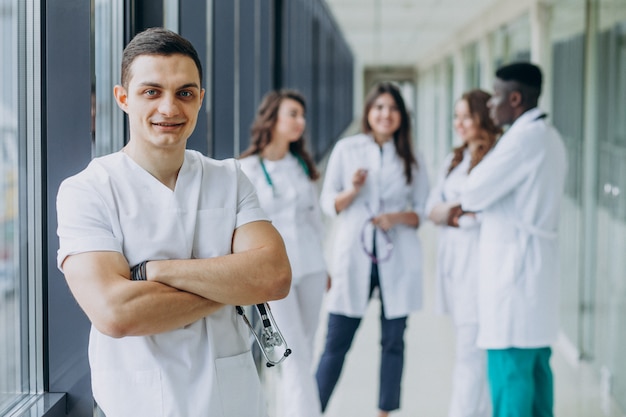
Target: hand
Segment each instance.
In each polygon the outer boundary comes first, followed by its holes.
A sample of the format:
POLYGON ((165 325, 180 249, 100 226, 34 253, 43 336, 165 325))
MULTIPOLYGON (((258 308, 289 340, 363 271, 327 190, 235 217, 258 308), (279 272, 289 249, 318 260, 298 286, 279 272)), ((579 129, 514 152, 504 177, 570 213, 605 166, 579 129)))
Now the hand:
POLYGON ((332 285, 332 280, 330 275, 327 275, 326 291, 329 291, 332 285))
POLYGON ((385 213, 380 215, 373 218, 372 223, 376 226, 385 231, 387 231, 394 227, 396 223, 394 216, 390 213, 385 213))
POLYGON ((367 178, 367 169, 359 169, 353 174, 352 183, 353 187, 357 192, 360 191, 361 187, 364 185, 367 178))
POLYGON ((451 227, 460 227, 459 223, 459 219, 463 216, 471 217, 471 218, 475 219, 477 215, 473 212, 465 211, 464 212, 460 205, 456 205, 451 208, 450 209, 448 217, 447 225, 451 227))
POLYGON ((464 213, 460 205, 455 205, 449 209, 447 221, 447 225, 451 227, 459 227, 458 221, 459 219, 464 213))

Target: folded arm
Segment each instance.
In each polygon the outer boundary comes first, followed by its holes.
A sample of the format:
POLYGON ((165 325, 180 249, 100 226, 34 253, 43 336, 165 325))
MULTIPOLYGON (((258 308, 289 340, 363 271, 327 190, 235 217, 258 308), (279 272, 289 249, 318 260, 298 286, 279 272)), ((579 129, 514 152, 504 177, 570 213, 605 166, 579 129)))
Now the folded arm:
POLYGON ((112 337, 137 336, 161 333, 185 326, 211 314, 221 308, 223 304, 155 282, 130 281, 130 270, 126 259, 120 252, 86 252, 67 257, 63 264, 63 270, 70 289, 81 307, 92 323, 99 331, 112 337))
POLYGON ((149 282, 160 283, 225 304, 236 305, 250 305, 283 298, 288 294, 291 281, 291 270, 282 238, 270 222, 262 221, 255 221, 237 228, 234 233, 232 247, 233 254, 207 259, 171 260, 148 262, 146 266, 147 278, 149 282))

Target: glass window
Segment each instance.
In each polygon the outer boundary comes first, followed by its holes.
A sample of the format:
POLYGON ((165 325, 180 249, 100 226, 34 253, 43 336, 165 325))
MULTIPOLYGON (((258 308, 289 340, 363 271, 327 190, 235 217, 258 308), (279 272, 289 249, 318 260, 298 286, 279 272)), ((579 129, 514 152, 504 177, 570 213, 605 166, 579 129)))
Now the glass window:
POLYGON ((114 152, 121 149, 125 143, 124 136, 124 115, 115 102, 113 94, 113 87, 120 82, 121 51, 124 47, 123 37, 124 31, 123 0, 95 0, 95 45, 94 52, 95 56, 94 63, 95 85, 92 89, 92 120, 93 156, 100 156, 114 152))
POLYGON ((468 90, 472 88, 477 88, 480 84, 481 70, 478 49, 478 44, 475 42, 464 47, 462 52, 463 56, 463 60, 465 67, 465 75, 464 79, 465 90, 468 90))
POLYGON ((39 103, 40 68, 39 47, 39 24, 35 5, 17 0, 0 0, 0 84, 0 185, 0 416, 30 394, 39 392, 43 383, 40 377, 41 361, 34 353, 42 348, 36 336, 40 334, 41 316, 25 314, 29 311, 28 301, 39 294, 40 283, 36 286, 27 266, 33 264, 41 265, 41 258, 29 262, 28 258, 33 239, 23 238, 27 230, 29 211, 26 205, 28 195, 34 195, 35 189, 33 181, 36 175, 26 175, 30 161, 25 158, 25 149, 33 147, 34 140, 40 137, 41 129, 39 103))
POLYGON ((23 43, 23 32, 22 11, 18 9, 18 0, 0 0, 0 54, 3 58, 0 63, 0 148, 0 414, 15 404, 27 385, 21 365, 24 361, 23 348, 25 321, 22 316, 20 297, 21 290, 20 279, 20 242, 19 223, 23 220, 18 209, 19 199, 19 171, 18 154, 19 134, 18 123, 20 112, 19 106, 24 100, 17 94, 23 94, 23 90, 19 89, 21 75, 19 65, 23 61, 24 51, 19 48, 23 43))
POLYGON ((572 345, 581 352, 586 348, 581 343, 581 298, 583 294, 580 289, 583 278, 583 246, 581 242, 583 231, 582 225, 583 217, 583 153, 584 88, 585 27, 585 0, 560 0, 552 6, 550 33, 553 67, 551 84, 553 105, 549 116, 563 138, 567 150, 568 162, 565 196, 562 204, 559 245, 561 253, 561 302, 560 306, 562 331, 572 345))
POLYGON ((530 23, 528 14, 525 14, 516 20, 509 23, 505 26, 497 30, 490 36, 493 49, 494 69, 513 61, 530 61, 530 23))

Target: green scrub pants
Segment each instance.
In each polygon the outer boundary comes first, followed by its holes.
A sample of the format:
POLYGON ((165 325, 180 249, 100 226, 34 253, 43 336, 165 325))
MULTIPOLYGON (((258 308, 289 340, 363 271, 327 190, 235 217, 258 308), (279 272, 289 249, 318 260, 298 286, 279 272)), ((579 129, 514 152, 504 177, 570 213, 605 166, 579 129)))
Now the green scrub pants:
POLYGON ((553 417, 553 377, 550 365, 551 348, 547 347, 527 349, 513 348, 487 351, 488 359, 488 375, 493 405, 493 417, 553 417))

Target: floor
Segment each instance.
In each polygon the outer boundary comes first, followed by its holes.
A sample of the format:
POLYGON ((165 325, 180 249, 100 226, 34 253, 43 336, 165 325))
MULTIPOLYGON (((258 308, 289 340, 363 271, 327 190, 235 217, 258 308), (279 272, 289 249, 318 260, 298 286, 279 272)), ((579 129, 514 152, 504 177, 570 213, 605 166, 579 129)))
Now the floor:
MULTIPOLYGON (((436 244, 425 246, 425 308, 410 317, 405 340, 406 352, 401 409, 391 414, 392 417, 443 417, 447 416, 448 399, 450 394, 453 359, 454 332, 449 318, 435 314, 433 307, 433 261, 436 244)), ((380 302, 372 301, 346 361, 341 377, 324 417, 376 417, 379 356, 379 320, 380 302)), ((586 363, 568 359, 566 344, 559 343, 553 350, 552 363, 555 381, 555 415, 559 417, 625 417, 609 398, 601 395, 602 391, 598 376, 586 363)), ((265 374, 265 381, 270 399, 270 417, 280 416, 272 399, 274 376, 265 374)), ((424 242, 435 242, 436 232, 433 226, 425 225, 420 233, 424 242)), ((316 352, 320 353, 325 331, 324 312, 322 311, 322 322, 318 331, 316 352)))

